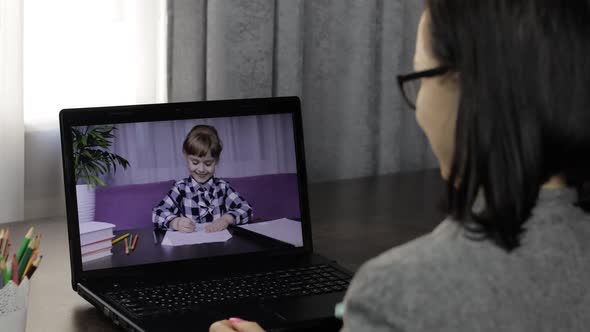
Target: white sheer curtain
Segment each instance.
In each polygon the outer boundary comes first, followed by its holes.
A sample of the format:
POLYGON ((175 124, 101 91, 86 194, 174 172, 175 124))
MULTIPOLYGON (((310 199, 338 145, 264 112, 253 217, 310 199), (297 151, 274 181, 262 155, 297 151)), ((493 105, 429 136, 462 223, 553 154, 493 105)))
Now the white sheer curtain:
POLYGON ((166 0, 98 0, 90 1, 68 0, 26 0, 24 7, 24 78, 25 174, 24 179, 25 219, 64 215, 64 205, 58 118, 59 111, 64 108, 145 103, 164 102, 166 94, 165 80, 166 60, 165 38, 166 30, 166 0))
POLYGON ((0 223, 19 220, 23 219, 24 203, 24 157, 23 94, 22 90, 23 84, 22 64, 23 4, 21 0, 0 0, 0 153, 3 157, 0 163, 0 212, 0 223))

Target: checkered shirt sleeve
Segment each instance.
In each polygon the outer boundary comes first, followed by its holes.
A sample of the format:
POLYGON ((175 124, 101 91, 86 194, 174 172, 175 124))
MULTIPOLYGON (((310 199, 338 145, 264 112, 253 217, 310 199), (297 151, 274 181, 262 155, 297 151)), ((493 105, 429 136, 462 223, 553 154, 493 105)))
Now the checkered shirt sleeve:
POLYGON ((253 214, 253 210, 247 201, 226 182, 224 180, 225 190, 225 206, 227 213, 232 215, 235 220, 235 224, 243 224, 247 223, 252 220, 253 214))
POLYGON ((165 230, 169 228, 169 225, 172 219, 184 213, 178 208, 182 206, 182 198, 184 195, 184 189, 181 182, 177 182, 173 187, 158 205, 152 209, 152 221, 156 227, 165 230))

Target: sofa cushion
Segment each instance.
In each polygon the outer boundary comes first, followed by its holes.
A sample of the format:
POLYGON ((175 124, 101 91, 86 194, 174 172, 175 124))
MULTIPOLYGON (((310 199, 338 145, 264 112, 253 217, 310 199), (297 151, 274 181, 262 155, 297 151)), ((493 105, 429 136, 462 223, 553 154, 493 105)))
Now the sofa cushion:
POLYGON ((232 187, 252 206, 254 214, 254 220, 270 220, 282 218, 296 219, 300 219, 299 199, 297 178, 296 174, 274 174, 249 177, 235 178, 226 178, 232 187))
POLYGON ((152 213, 152 208, 159 203, 174 184, 174 180, 151 183, 101 187, 97 188, 96 193, 96 205, 95 220, 112 223, 116 225, 115 229, 125 229, 147 227, 152 225, 151 217, 152 213))

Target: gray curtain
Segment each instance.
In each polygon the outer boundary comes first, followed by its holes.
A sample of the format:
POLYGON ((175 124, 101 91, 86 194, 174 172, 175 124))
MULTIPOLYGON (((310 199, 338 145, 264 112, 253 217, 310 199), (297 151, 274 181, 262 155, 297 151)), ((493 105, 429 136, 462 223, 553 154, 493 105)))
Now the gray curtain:
POLYGON ((168 87, 169 101, 203 100, 297 95, 302 99, 307 165, 310 181, 317 181, 359 177, 436 167, 435 161, 412 113, 403 103, 397 87, 396 74, 411 71, 417 25, 423 5, 421 1, 407 0, 169 0, 168 5, 168 87))

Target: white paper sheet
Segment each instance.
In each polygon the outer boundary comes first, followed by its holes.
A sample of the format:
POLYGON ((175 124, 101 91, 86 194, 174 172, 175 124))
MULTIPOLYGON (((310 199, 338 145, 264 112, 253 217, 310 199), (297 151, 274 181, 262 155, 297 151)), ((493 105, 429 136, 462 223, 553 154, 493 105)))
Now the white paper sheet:
POLYGON ((228 230, 224 230, 219 232, 205 232, 203 224, 197 224, 196 231, 191 233, 184 233, 176 231, 167 231, 163 240, 161 243, 162 245, 173 246, 177 246, 198 244, 218 242, 224 242, 228 240, 232 237, 228 230))
POLYGON ((303 247, 302 231, 301 222, 291 220, 284 218, 275 220, 244 225, 238 226, 249 230, 293 245, 299 247, 303 247))

